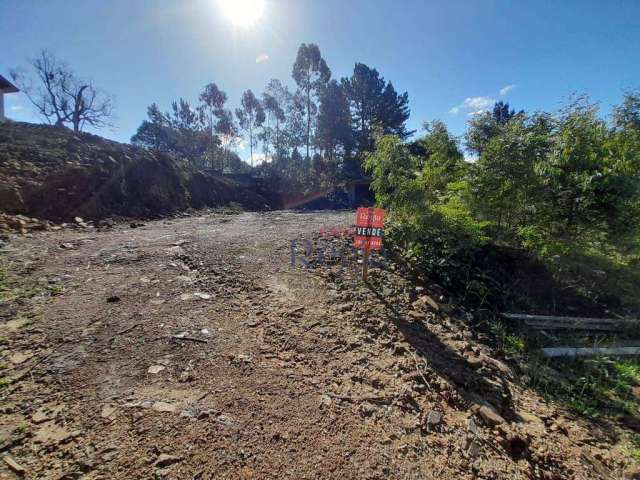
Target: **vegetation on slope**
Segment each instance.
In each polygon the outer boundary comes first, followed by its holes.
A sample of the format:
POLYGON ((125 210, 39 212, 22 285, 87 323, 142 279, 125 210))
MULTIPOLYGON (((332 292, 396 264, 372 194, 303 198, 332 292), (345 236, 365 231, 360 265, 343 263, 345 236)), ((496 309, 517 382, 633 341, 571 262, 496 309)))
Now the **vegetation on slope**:
POLYGON ((189 163, 162 152, 152 152, 85 133, 77 134, 63 128, 17 123, 0 124, 0 206, 5 213, 22 214, 55 220, 68 220, 76 216, 97 219, 109 216, 152 217, 179 211, 192 207, 217 206, 235 202, 249 209, 265 209, 266 200, 259 195, 241 187, 233 181, 197 170, 189 163))

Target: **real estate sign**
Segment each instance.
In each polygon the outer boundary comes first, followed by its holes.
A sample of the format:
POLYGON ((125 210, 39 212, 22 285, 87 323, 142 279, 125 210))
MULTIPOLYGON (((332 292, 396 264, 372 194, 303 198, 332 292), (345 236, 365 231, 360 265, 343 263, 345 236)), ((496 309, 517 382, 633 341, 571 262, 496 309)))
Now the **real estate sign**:
POLYGON ((366 251, 373 250, 380 250, 382 247, 382 243, 384 220, 384 210, 380 208, 358 208, 356 213, 355 238, 354 236, 355 247, 366 251))

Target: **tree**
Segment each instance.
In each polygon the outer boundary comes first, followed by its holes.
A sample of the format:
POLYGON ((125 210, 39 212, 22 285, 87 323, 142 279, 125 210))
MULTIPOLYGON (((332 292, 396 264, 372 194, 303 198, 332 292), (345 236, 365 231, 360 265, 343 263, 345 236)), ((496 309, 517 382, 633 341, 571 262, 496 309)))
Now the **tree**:
POLYGON ((292 76, 298 86, 305 96, 307 120, 306 127, 306 156, 310 159, 311 126, 312 110, 315 106, 312 101, 311 94, 313 92, 318 95, 321 89, 329 80, 331 76, 331 72, 325 61, 322 57, 318 46, 314 44, 308 44, 302 43, 298 50, 296 59, 293 67, 292 76))
POLYGON ((265 91, 262 98, 262 104, 265 111, 266 121, 263 127, 262 137, 265 155, 270 156, 272 146, 276 157, 280 156, 282 147, 280 126, 285 120, 285 114, 277 98, 271 94, 265 91))
POLYGON ((182 99, 172 102, 172 110, 166 113, 162 113, 156 104, 152 104, 147 110, 148 120, 144 120, 131 140, 133 144, 146 148, 166 152, 183 158, 197 165, 204 166, 210 158, 206 155, 212 150, 211 139, 197 110, 193 109, 186 100, 182 99))
MULTIPOLYGON (((516 115, 515 110, 509 108, 509 104, 501 101, 494 103, 492 115, 496 123, 500 125, 503 125, 516 115)), ((522 110, 518 114, 522 114, 525 112, 522 110)))
POLYGON ((348 154, 352 147, 351 120, 349 105, 348 101, 340 84, 336 81, 332 79, 322 91, 320 98, 320 104, 317 124, 316 141, 317 144, 330 160, 335 160, 336 155, 340 149, 343 154, 348 154))
POLYGON ((236 109, 236 115, 241 129, 248 133, 249 138, 251 165, 253 168, 253 149, 256 144, 256 140, 253 135, 254 129, 261 126, 265 119, 265 115, 264 110, 260 102, 255 96, 251 90, 244 91, 241 101, 241 108, 236 109))
POLYGON ((232 110, 224 109, 218 114, 218 119, 215 127, 215 131, 219 138, 223 156, 222 167, 224 172, 225 166, 229 166, 233 171, 233 165, 228 161, 233 160, 232 156, 236 154, 229 150, 236 145, 239 139, 238 127, 235 121, 232 110))
POLYGON ((630 128, 640 131, 640 90, 635 91, 630 91, 625 93, 622 104, 614 108, 613 120, 615 127, 619 129, 630 128))
POLYGON ((156 103, 148 107, 147 112, 148 120, 144 120, 131 140, 134 145, 153 150, 168 152, 172 151, 174 142, 174 133, 169 124, 168 120, 160 110, 156 103))
POLYGON ((342 86, 351 106, 353 123, 353 128, 357 133, 358 146, 360 151, 370 151, 373 147, 373 135, 375 127, 380 127, 383 133, 398 136, 402 141, 413 133, 406 130, 406 122, 409 117, 408 96, 406 92, 399 96, 391 82, 387 83, 379 74, 377 70, 373 69, 362 63, 356 63, 351 77, 342 79, 342 86))
POLYGON ((227 100, 227 95, 217 87, 216 83, 211 83, 206 85, 199 97, 200 104, 197 108, 204 126, 208 132, 210 140, 208 155, 209 164, 213 169, 216 162, 219 165, 218 170, 223 172, 226 149, 220 154, 219 149, 221 141, 217 134, 217 129, 221 127, 228 128, 224 107, 227 100), (220 122, 222 118, 222 125, 220 122))
POLYGON ((496 134, 499 129, 499 125, 492 113, 485 111, 485 112, 474 114, 468 122, 468 127, 465 133, 465 142, 467 149, 474 153, 479 157, 481 156, 484 149, 491 139, 496 134))
POLYGON ((473 165, 472 183, 475 210, 482 218, 493 222, 501 233, 513 235, 518 227, 535 222, 534 217, 540 213, 543 201, 542 192, 543 186, 538 171, 541 160, 546 158, 552 150, 552 140, 553 126, 546 115, 539 115, 530 119, 520 114, 497 130, 482 149, 480 157, 473 165))
POLYGON ((38 86, 34 86, 32 79, 25 76, 21 71, 11 70, 11 76, 14 81, 49 124, 58 126, 71 125, 75 132, 81 132, 86 124, 96 128, 107 126, 113 111, 113 99, 96 88, 91 81, 85 81, 76 77, 72 69, 65 62, 60 60, 51 53, 43 49, 36 58, 28 61, 35 71, 38 86))

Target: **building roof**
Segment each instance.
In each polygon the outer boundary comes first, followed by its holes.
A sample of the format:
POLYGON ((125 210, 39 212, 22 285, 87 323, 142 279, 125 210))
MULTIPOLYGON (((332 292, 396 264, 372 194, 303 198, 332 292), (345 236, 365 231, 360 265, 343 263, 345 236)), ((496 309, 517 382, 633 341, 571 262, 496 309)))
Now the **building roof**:
POLYGON ((1 75, 0 76, 0 91, 3 93, 12 93, 17 92, 20 90, 18 88, 14 86, 11 82, 1 75))

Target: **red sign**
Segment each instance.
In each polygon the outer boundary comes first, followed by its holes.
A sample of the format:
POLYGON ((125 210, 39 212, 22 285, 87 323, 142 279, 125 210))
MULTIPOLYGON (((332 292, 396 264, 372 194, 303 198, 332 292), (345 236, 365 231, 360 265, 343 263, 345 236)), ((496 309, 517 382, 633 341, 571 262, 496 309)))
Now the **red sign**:
POLYGON ((380 250, 382 247, 382 242, 384 218, 384 210, 380 208, 358 208, 356 213, 355 242, 355 247, 359 249, 370 250, 380 250))

